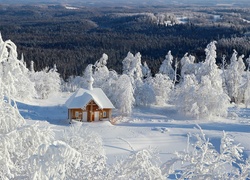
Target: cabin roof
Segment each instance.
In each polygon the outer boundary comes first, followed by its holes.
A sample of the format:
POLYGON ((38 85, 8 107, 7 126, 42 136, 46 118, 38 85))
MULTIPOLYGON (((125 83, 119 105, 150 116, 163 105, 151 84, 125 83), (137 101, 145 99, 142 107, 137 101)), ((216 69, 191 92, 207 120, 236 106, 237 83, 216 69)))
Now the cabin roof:
POLYGON ((92 100, 94 100, 97 105, 102 109, 106 108, 110 108, 113 109, 114 107, 110 100, 108 98, 105 94, 102 89, 98 88, 94 88, 91 90, 80 88, 66 101, 65 105, 66 103, 67 108, 71 109, 76 108, 83 108, 92 100))

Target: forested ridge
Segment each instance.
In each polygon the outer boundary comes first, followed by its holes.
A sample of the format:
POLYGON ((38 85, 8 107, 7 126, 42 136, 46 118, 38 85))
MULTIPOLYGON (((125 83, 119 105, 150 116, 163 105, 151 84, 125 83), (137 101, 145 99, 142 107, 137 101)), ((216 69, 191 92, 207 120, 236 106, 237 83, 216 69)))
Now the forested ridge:
POLYGON ((234 48, 241 54, 248 56, 250 51, 249 38, 245 35, 249 30, 250 24, 243 21, 239 21, 239 13, 241 19, 248 15, 246 9, 212 9, 214 14, 218 14, 223 17, 220 21, 216 22, 211 19, 211 9, 194 8, 186 24, 177 24, 168 26, 153 22, 143 13, 148 12, 155 14, 164 13, 190 14, 191 9, 182 7, 178 8, 163 8, 153 7, 135 8, 129 9, 120 7, 118 8, 95 8, 91 7, 67 8, 64 6, 42 5, 40 6, 0 6, 0 30, 4 37, 8 37, 8 39, 14 39, 17 45, 19 54, 23 53, 28 66, 32 60, 36 70, 40 70, 47 66, 51 67, 56 63, 59 72, 65 80, 69 75, 81 75, 83 71, 88 64, 93 63, 104 53, 108 54, 109 58, 109 68, 121 72, 122 70, 122 61, 126 56, 129 51, 133 53, 140 52, 142 55, 142 61, 146 61, 149 66, 152 70, 153 74, 158 71, 160 65, 168 51, 171 50, 173 55, 176 60, 180 60, 187 51, 196 57, 197 61, 203 61, 205 57, 204 54, 204 47, 213 40, 217 40, 218 58, 219 62, 223 54, 230 57, 234 48))

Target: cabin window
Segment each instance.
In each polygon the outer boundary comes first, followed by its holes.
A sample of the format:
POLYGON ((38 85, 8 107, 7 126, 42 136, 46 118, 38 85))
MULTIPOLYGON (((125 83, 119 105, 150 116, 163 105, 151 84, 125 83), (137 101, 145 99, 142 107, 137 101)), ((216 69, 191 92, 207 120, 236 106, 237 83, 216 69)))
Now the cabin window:
POLYGON ((107 115, 106 111, 103 111, 103 117, 107 117, 107 115))
POLYGON ((75 117, 78 118, 79 116, 79 112, 77 110, 75 113, 75 117))

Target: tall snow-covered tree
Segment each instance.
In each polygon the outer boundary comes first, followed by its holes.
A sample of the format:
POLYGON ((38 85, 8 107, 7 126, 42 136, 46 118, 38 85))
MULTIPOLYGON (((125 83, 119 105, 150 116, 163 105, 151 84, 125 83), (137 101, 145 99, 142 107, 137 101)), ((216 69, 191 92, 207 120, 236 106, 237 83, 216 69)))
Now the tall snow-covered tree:
POLYGON ((9 92, 9 96, 12 96, 13 98, 22 100, 24 99, 28 99, 32 98, 35 94, 34 85, 30 80, 28 74, 28 70, 25 65, 22 58, 22 61, 17 58, 17 48, 15 44, 10 40, 5 41, 4 42, 0 34, 0 67, 1 73, 0 71, 0 76, 2 79, 2 83, 5 84, 6 89, 3 91, 8 92, 9 92))
POLYGON ((126 116, 131 114, 132 113, 132 109, 135 102, 134 95, 134 90, 131 82, 131 78, 128 75, 124 74, 120 76, 117 81, 115 87, 114 97, 115 101, 114 103, 115 107, 119 110, 121 114, 126 116))
POLYGON ((248 67, 246 73, 246 80, 244 85, 242 89, 244 89, 244 94, 243 92, 244 98, 244 103, 246 107, 249 107, 250 105, 250 70, 249 72, 250 68, 250 54, 249 56, 246 60, 247 66, 248 67))
POLYGON ((123 74, 126 74, 135 80, 141 80, 143 76, 142 70, 141 55, 139 52, 134 55, 131 53, 129 51, 125 59, 122 61, 123 65, 123 74))
POLYGON ((206 58, 204 63, 202 63, 196 74, 186 75, 184 76, 184 80, 179 86, 176 91, 177 97, 175 102, 178 110, 184 113, 198 118, 200 117, 209 118, 212 116, 227 116, 227 110, 229 103, 229 98, 223 90, 222 85, 222 81, 221 72, 216 64, 216 45, 215 47, 216 42, 211 42, 205 50, 206 54, 206 58))
POLYGON ((97 61, 96 62, 94 66, 94 70, 93 77, 95 79, 94 84, 95 87, 102 88, 102 89, 106 94, 108 91, 108 84, 107 82, 109 78, 109 71, 106 65, 107 65, 108 55, 104 53, 101 58, 97 61))
POLYGON ((239 91, 241 84, 242 77, 245 67, 243 60, 243 57, 245 56, 239 56, 239 58, 237 58, 237 54, 238 54, 236 50, 235 49, 230 60, 230 63, 227 69, 225 74, 226 74, 225 78, 226 82, 225 83, 227 87, 227 91, 229 96, 230 97, 232 102, 239 103, 243 100, 242 99, 240 96, 240 91, 239 91))
POLYGON ((169 51, 165 58, 165 59, 162 63, 159 70, 159 73, 168 75, 171 80, 174 80, 175 73, 173 68, 172 65, 173 61, 173 57, 171 53, 171 51, 169 51))

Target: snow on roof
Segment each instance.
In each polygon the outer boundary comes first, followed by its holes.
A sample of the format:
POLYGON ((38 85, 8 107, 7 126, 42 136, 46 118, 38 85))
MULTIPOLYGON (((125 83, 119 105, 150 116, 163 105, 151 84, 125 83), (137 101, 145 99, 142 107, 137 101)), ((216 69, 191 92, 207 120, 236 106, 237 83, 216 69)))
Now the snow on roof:
POLYGON ((107 108, 114 108, 113 104, 111 102, 102 90, 103 89, 97 88, 93 88, 92 90, 82 89, 84 88, 80 88, 66 101, 66 105, 69 109, 76 108, 83 108, 92 100, 94 100, 97 105, 102 109, 107 108))

